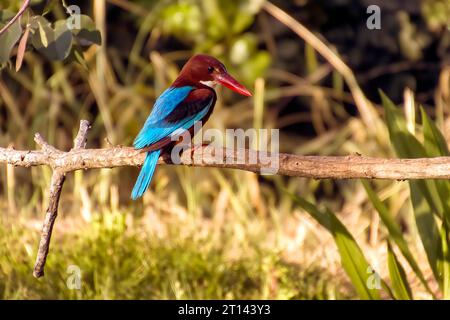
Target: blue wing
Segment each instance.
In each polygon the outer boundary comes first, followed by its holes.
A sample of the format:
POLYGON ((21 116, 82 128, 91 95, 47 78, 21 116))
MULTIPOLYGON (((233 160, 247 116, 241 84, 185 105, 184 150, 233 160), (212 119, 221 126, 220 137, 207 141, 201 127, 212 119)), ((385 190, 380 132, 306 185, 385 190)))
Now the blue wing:
POLYGON ((133 189, 131 197, 134 199, 141 197, 148 187, 150 183, 156 167, 158 159, 161 153, 161 148, 170 143, 172 136, 181 134, 183 131, 188 130, 198 121, 204 118, 207 118, 215 103, 216 99, 216 95, 214 91, 210 89, 195 89, 191 87, 183 87, 179 88, 170 88, 164 92, 156 102, 154 107, 144 126, 134 142, 135 148, 144 148, 153 144, 153 150, 148 150, 147 155, 137 180, 133 189))
POLYGON ((195 122, 200 120, 207 115, 215 101, 215 94, 212 90, 204 89, 197 89, 192 91, 193 87, 182 87, 180 88, 171 88, 168 95, 166 97, 166 91, 158 100, 152 113, 147 120, 143 128, 135 140, 134 143, 135 148, 143 148, 151 145, 165 138, 179 134, 193 126, 195 122), (166 102, 171 104, 166 107, 161 104, 166 102), (178 103, 174 105, 175 98, 178 103), (193 94, 186 99, 191 92, 193 94), (181 96, 185 96, 181 100, 180 99, 181 96))
POLYGON ((156 101, 152 110, 143 127, 134 142, 134 148, 143 148, 160 140, 159 136, 164 135, 168 128, 161 128, 159 123, 179 105, 188 95, 194 88, 190 86, 185 86, 177 88, 171 87, 164 91, 156 101))

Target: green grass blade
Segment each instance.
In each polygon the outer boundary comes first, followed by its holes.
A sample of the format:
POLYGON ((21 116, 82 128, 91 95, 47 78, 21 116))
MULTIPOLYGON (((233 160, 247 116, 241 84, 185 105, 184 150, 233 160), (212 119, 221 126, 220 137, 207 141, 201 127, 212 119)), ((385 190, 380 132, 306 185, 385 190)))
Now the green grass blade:
POLYGON ((383 106, 385 111, 385 115, 391 142, 397 154, 400 158, 417 158, 426 157, 426 153, 424 148, 417 138, 410 133, 407 128, 406 122, 400 109, 396 107, 393 103, 384 93, 380 91, 383 106))
MULTIPOLYGON (((442 253, 439 229, 434 216, 443 217, 444 207, 436 185, 434 181, 426 180, 409 180, 412 205, 413 205, 415 219, 419 233, 421 239, 431 268, 436 279, 441 283, 438 262, 442 253)), ((412 158, 427 157, 426 150, 422 145, 407 129, 406 122, 400 111, 384 93, 380 92, 384 109, 391 142, 398 156, 402 158, 412 158)))
POLYGON ((443 299, 450 300, 450 251, 449 246, 450 248, 449 230, 446 223, 444 221, 441 231, 442 250, 443 254, 442 267, 441 265, 442 273, 442 283, 443 299))
POLYGON ((391 245, 388 241, 388 267, 391 280, 392 289, 394 294, 394 297, 398 300, 412 300, 412 295, 405 272, 394 253, 391 245))
MULTIPOLYGON (((444 299, 450 299, 450 265, 449 236, 448 227, 450 224, 450 184, 448 180, 437 180, 435 182, 438 192, 443 204, 443 216, 445 220, 442 225, 440 234, 441 240, 442 257, 438 268, 441 273, 441 281, 440 285, 442 289, 444 299)), ((427 115, 423 107, 420 108, 423 127, 424 142, 424 146, 428 156, 430 157, 449 156, 450 154, 445 138, 434 122, 427 115)))
MULTIPOLYGON (((423 107, 421 107, 421 115, 423 127, 424 142, 424 146, 427 154, 430 157, 449 156, 450 154, 446 141, 443 135, 436 125, 428 116, 425 111, 423 107)), ((447 180, 436 180, 435 184, 443 206, 443 215, 446 220, 448 225, 450 225, 450 182, 447 180)))
POLYGON ((444 137, 441 132, 436 125, 428 116, 425 111, 423 107, 420 107, 423 127, 424 141, 424 145, 426 152, 429 157, 448 156, 449 154, 447 143, 444 137))
POLYGON ((411 181, 410 183, 411 197, 414 213, 416 223, 419 234, 431 268, 436 279, 440 282, 441 277, 438 265, 441 254, 441 244, 438 225, 435 218, 431 212, 432 210, 429 205, 418 182, 419 181, 411 181))
POLYGON ((361 180, 361 181, 372 204, 377 211, 383 223, 386 227, 389 233, 390 238, 393 240, 421 282, 429 293, 433 295, 433 293, 429 287, 427 282, 425 278, 410 249, 407 243, 402 234, 400 227, 396 221, 394 220, 389 211, 372 188, 367 180, 361 180))
MULTIPOLYGON (((423 158, 428 156, 426 149, 422 145, 415 136, 410 133, 407 128, 406 122, 401 112, 383 92, 380 92, 385 112, 386 119, 390 137, 392 144, 397 155, 401 158, 423 158)), ((427 180, 417 180, 417 188, 419 188, 423 197, 427 200, 434 214, 438 215, 440 218, 443 216, 444 208, 442 201, 439 195, 435 181, 427 180)))
POLYGON ((371 277, 378 276, 371 273, 370 270, 373 270, 365 258, 361 249, 351 234, 334 214, 327 209, 323 210, 319 210, 315 205, 295 195, 291 195, 294 201, 331 233, 334 239, 340 253, 342 266, 349 277, 356 291, 361 299, 380 299, 380 291, 381 287, 389 287, 380 279, 380 286, 374 286, 370 284, 371 277))

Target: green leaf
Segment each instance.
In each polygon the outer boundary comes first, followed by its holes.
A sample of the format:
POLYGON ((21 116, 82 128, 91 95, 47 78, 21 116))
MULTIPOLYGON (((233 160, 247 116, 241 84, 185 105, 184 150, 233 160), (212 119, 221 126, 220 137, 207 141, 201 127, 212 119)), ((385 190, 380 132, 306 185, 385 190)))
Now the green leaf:
POLYGON ((45 30, 43 25, 39 20, 38 24, 39 28, 39 33, 41 41, 41 42, 46 49, 48 46, 48 37, 52 31, 49 27, 46 26, 45 30))
MULTIPOLYGON (((441 244, 439 231, 434 214, 441 218, 444 214, 444 203, 440 197, 435 181, 427 180, 410 180, 409 183, 412 202, 416 224, 431 268, 436 279, 440 282, 440 274, 438 264, 441 254, 441 244)), ((407 129, 405 119, 389 98, 380 91, 381 95, 391 142, 398 156, 402 158, 418 158, 427 156, 425 149, 420 143, 407 129)))
POLYGON ((407 129, 406 122, 401 112, 384 93, 380 91, 383 106, 385 110, 385 114, 391 142, 397 154, 400 158, 417 158, 426 157, 426 154, 425 150, 421 144, 407 129))
POLYGON ((87 72, 88 68, 87 64, 83 56, 82 52, 76 49, 74 52, 74 55, 77 62, 78 62, 87 72))
POLYGON ((93 44, 101 45, 102 40, 101 39, 101 34, 99 30, 97 30, 94 22, 89 16, 85 15, 73 15, 67 19, 67 24, 80 45, 83 46, 89 46, 93 44), (79 27, 77 24, 79 21, 79 27))
POLYGON ((241 33, 251 25, 254 21, 254 15, 243 11, 238 11, 234 18, 234 20, 232 24, 231 31, 234 34, 239 34, 241 33))
POLYGON ((33 21, 30 26, 34 29, 42 27, 45 33, 45 40, 40 36, 41 32, 34 34, 31 39, 31 43, 35 48, 49 59, 52 60, 64 60, 69 56, 72 46, 72 33, 68 28, 65 20, 60 20, 55 23, 55 27, 53 30, 49 24, 45 23, 46 19, 42 17, 33 17, 33 21), (45 41, 48 41, 48 46, 45 45, 45 41))
MULTIPOLYGON (((381 90, 380 93, 385 111, 385 114, 391 142, 397 154, 401 158, 423 158, 428 156, 425 149, 415 136, 414 136, 408 131, 405 120, 401 112, 381 90)), ((442 218, 444 209, 442 201, 439 197, 436 186, 434 181, 426 180, 417 180, 416 183, 422 194, 426 199, 435 214, 442 218)))
POLYGON ((418 181, 409 181, 410 187, 411 197, 414 213, 417 228, 424 248, 431 268, 436 279, 440 281, 441 277, 438 268, 438 261, 440 260, 441 252, 441 246, 439 230, 434 215, 430 212, 433 212, 427 200, 423 195, 422 189, 419 185, 418 181))
POLYGON ((361 299, 380 299, 380 294, 379 290, 383 287, 389 294, 390 291, 387 285, 373 270, 364 256, 362 251, 355 240, 350 233, 335 215, 327 209, 321 211, 313 204, 295 195, 289 193, 295 202, 312 216, 316 220, 331 233, 334 239, 340 253, 342 266, 347 274, 361 299))
MULTIPOLYGON (((11 52, 15 45, 19 40, 22 34, 22 30, 19 19, 9 27, 0 37, 0 64, 7 62, 9 60, 11 52)), ((2 11, 0 15, 0 29, 5 25, 13 18, 13 14, 11 14, 7 11, 2 11)))
POLYGON ((443 258, 441 263, 442 275, 442 283, 443 299, 448 300, 450 299, 450 241, 449 237, 450 235, 449 230, 446 223, 443 223, 441 230, 441 236, 442 246, 443 258))
POLYGON ((307 44, 305 46, 305 53, 306 67, 308 74, 313 74, 318 68, 319 63, 318 61, 317 54, 315 50, 311 45, 307 44))
POLYGON ((227 17, 232 19, 231 28, 231 33, 237 35, 241 33, 250 26, 254 21, 256 16, 264 3, 264 1, 256 0, 252 0, 248 1, 234 2, 231 1, 225 2, 220 2, 222 11, 228 11, 224 8, 224 4, 228 4, 226 5, 232 7, 237 4, 240 7, 229 8, 228 12, 227 17))
POLYGON ((393 293, 395 298, 399 300, 412 300, 412 295, 411 290, 409 286, 405 272, 394 253, 391 245, 388 241, 388 267, 391 280, 393 293))
POLYGON ((396 221, 394 220, 389 211, 372 188, 367 180, 361 180, 362 183, 370 200, 374 207, 377 211, 383 223, 386 227, 388 229, 389 235, 398 247, 402 254, 405 258, 421 282, 429 293, 433 295, 433 293, 429 287, 427 282, 408 245, 402 234, 400 227, 396 221))
MULTIPOLYGON (((421 107, 421 114, 423 127, 424 141, 424 145, 427 155, 430 157, 449 156, 450 154, 448 148, 447 143, 443 135, 436 125, 428 116, 425 111, 423 107, 421 107)), ((447 180, 436 180, 435 184, 443 206, 443 214, 448 224, 450 225, 450 182, 447 180)))
POLYGON ((423 127, 424 141, 424 145, 427 155, 430 157, 449 156, 449 150, 445 139, 441 132, 437 127, 435 123, 429 118, 425 111, 423 107, 420 107, 423 127))

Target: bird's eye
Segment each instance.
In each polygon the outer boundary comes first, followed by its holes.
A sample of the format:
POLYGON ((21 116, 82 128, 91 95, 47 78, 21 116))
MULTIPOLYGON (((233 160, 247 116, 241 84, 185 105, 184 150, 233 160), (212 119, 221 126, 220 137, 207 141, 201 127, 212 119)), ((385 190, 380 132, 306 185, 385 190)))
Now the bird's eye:
POLYGON ((209 74, 213 73, 214 69, 212 66, 209 66, 208 68, 208 72, 209 74))

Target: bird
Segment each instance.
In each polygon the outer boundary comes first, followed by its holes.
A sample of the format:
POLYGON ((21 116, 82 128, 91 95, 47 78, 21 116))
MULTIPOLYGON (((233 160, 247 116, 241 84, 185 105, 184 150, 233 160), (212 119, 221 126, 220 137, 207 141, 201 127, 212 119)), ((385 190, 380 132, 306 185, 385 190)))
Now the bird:
POLYGON ((159 158, 163 150, 173 144, 172 137, 186 131, 192 130, 197 121, 201 121, 202 126, 208 120, 214 108, 217 98, 215 87, 220 84, 244 96, 252 96, 251 92, 229 74, 224 64, 214 57, 203 54, 196 54, 186 62, 175 81, 157 99, 150 114, 133 142, 133 147, 147 153, 130 197, 135 200, 143 196, 150 184, 159 158))

